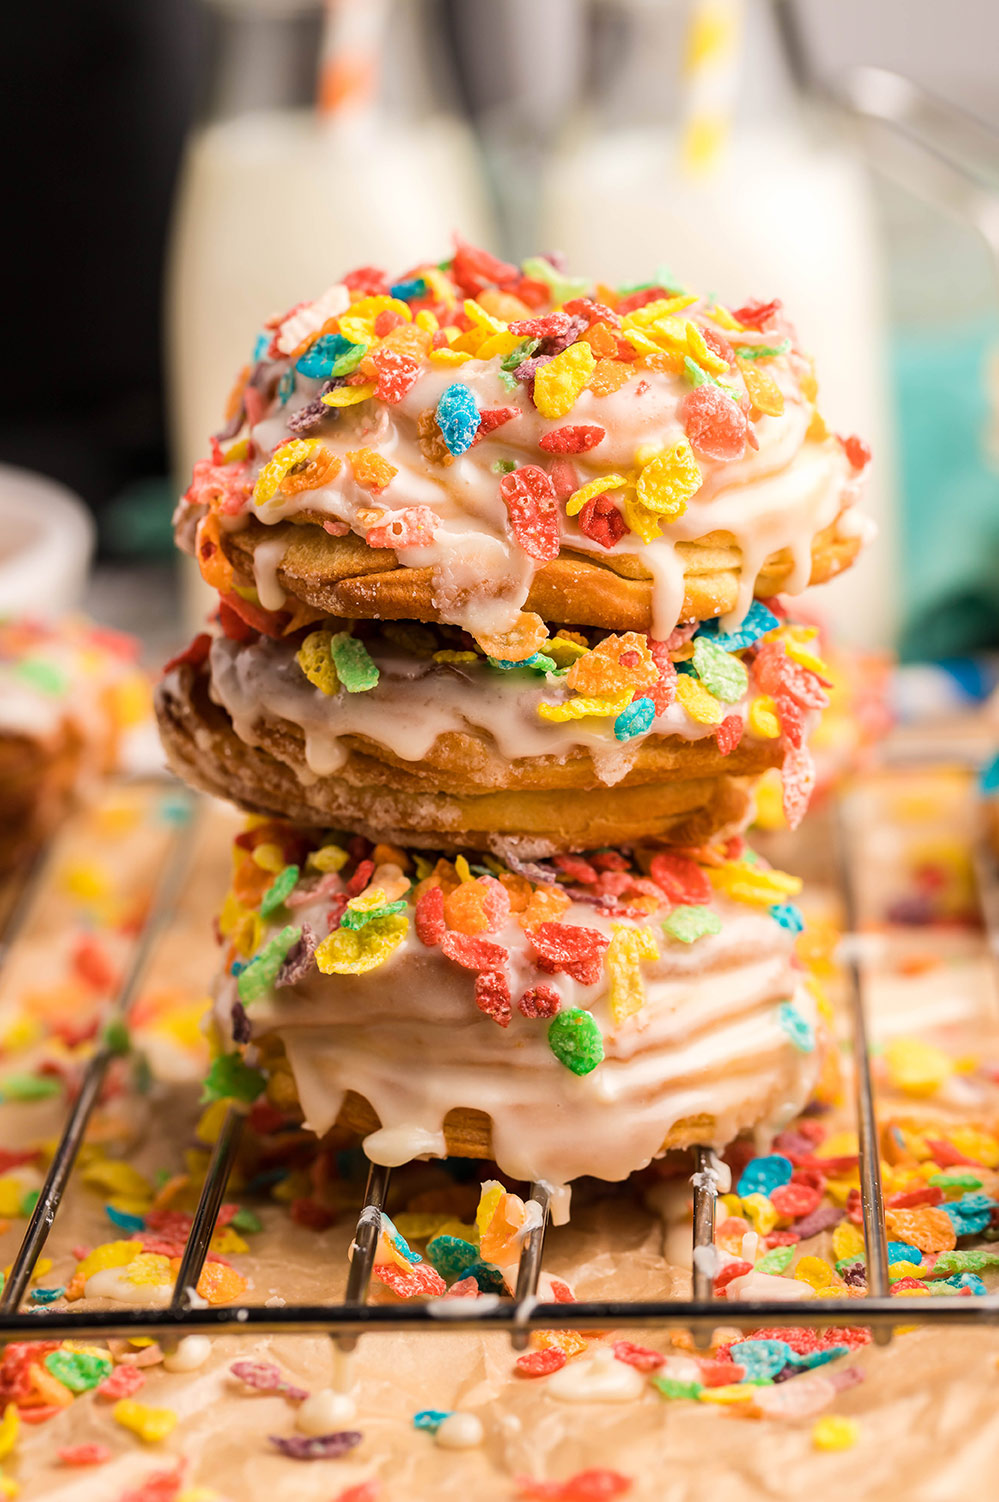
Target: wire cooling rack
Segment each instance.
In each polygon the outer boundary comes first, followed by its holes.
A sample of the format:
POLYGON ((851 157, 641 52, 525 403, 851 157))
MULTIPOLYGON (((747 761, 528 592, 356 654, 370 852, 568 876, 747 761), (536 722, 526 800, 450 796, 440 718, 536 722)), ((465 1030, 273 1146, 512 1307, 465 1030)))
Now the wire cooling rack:
MULTIPOLYGON (((688 1328, 700 1346, 720 1324, 749 1331, 762 1325, 830 1326, 840 1322, 871 1327, 876 1343, 888 1343, 895 1325, 990 1325, 999 1323, 999 1294, 907 1300, 903 1311, 890 1294, 887 1237, 864 999, 864 978, 855 947, 847 944, 845 964, 849 1002, 864 1239, 867 1264, 867 1294, 861 1297, 799 1301, 714 1299, 709 1250, 713 1245, 717 1183, 712 1152, 702 1145, 693 1149, 693 1296, 688 1299, 547 1303, 537 1297, 551 1195, 544 1183, 529 1186, 542 1216, 524 1240, 513 1298, 495 1295, 372 1306, 366 1303, 391 1172, 371 1163, 342 1303, 206 1307, 195 1291, 237 1155, 244 1121, 243 1112, 230 1107, 217 1140, 168 1306, 94 1311, 21 1307, 37 1262, 58 1213, 113 1054, 109 1045, 99 1045, 90 1060, 0 1299, 0 1342, 14 1338, 153 1337, 169 1340, 191 1333, 326 1333, 346 1352, 367 1332, 507 1331, 515 1349, 523 1350, 533 1329, 688 1328)), ((111 1020, 127 1021, 152 953, 173 919, 198 832, 200 801, 171 784, 171 797, 184 800, 185 817, 172 834, 153 901, 111 1011, 111 1020)), ((999 944, 999 869, 983 838, 974 854, 982 916, 993 955, 999 944)), ((847 934, 855 932, 857 908, 852 866, 851 801, 847 794, 838 806, 839 879, 847 934)), ((42 856, 0 925, 0 966, 5 959, 37 896, 46 860, 42 856)))

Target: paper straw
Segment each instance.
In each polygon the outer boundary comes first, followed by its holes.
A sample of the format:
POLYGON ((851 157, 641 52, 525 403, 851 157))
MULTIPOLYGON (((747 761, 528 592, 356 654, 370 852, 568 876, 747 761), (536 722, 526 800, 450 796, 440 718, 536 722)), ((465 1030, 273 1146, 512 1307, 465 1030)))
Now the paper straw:
POLYGON ((735 106, 740 66, 744 0, 694 0, 689 17, 683 66, 684 102, 680 148, 682 166, 688 173, 699 175, 707 174, 719 165, 727 142, 735 106))
POLYGON ((358 120, 373 114, 389 8, 388 0, 326 0, 326 14, 317 98, 317 108, 321 118, 332 121, 358 120))

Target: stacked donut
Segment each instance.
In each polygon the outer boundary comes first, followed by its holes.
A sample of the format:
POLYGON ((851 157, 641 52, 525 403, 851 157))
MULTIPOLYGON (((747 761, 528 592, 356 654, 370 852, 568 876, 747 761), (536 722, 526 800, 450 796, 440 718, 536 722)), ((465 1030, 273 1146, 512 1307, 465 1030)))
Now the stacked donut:
POLYGON ((236 883, 221 918, 228 953, 218 1016, 229 1041, 269 1059, 273 1091, 294 1096, 317 1131, 344 1120, 366 1132, 368 1152, 394 1162, 427 1150, 491 1154, 512 1173, 564 1180, 587 1171, 618 1178, 675 1142, 716 1141, 798 1105, 811 1078, 809 1017, 795 985, 793 879, 765 871, 741 843, 756 777, 780 766, 788 822, 801 819, 813 779, 806 738, 826 695, 812 631, 795 624, 782 598, 847 567, 867 534, 854 505, 869 454, 860 440, 833 437, 817 412, 815 376, 777 302, 735 309, 658 283, 618 290, 570 278, 549 258, 511 266, 462 243, 447 264, 421 264, 395 282, 366 266, 266 327, 177 514, 177 536, 220 597, 216 621, 168 670, 157 701, 163 740, 180 775, 259 816, 238 843, 236 883))

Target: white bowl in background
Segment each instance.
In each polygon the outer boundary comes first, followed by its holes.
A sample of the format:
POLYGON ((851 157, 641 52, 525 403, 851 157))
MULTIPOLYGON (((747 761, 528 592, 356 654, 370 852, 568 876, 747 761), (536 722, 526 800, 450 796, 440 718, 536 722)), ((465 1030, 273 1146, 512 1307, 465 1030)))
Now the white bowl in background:
POLYGON ((24 615, 54 618, 80 605, 95 544, 95 524, 83 502, 65 487, 44 475, 0 464, 0 616, 24 615))

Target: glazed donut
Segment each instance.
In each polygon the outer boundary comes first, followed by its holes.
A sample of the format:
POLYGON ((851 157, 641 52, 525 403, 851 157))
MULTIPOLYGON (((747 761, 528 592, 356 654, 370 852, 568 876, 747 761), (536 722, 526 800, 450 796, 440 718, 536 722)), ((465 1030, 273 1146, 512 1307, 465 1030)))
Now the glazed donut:
POLYGON ((497 861, 415 862, 388 846, 345 849, 333 838, 264 823, 237 838, 234 884, 219 921, 227 955, 216 990, 215 1023, 226 1050, 238 1044, 270 1073, 270 1099, 322 1136, 337 1122, 360 1132, 371 1160, 394 1165, 426 1153, 492 1157, 512 1177, 564 1184, 584 1174, 619 1180, 669 1148, 699 1141, 720 1147, 745 1128, 782 1123, 802 1105, 816 1076, 815 1007, 792 957, 797 926, 793 880, 737 853, 668 854, 647 846, 634 857, 612 850, 511 870, 497 861))
POLYGON ((607 843, 626 843, 653 836, 683 845, 700 843, 718 832, 734 832, 744 827, 752 811, 752 778, 723 775, 608 788, 595 783, 582 798, 576 788, 521 789, 470 794, 434 791, 412 784, 406 772, 352 749, 333 775, 317 778, 307 770, 301 740, 285 727, 258 726, 255 746, 240 740, 226 714, 210 700, 206 678, 187 665, 169 673, 157 689, 156 704, 161 736, 171 766, 187 783, 253 812, 285 818, 296 824, 333 825, 370 838, 416 847, 456 851, 470 847, 531 857, 607 843))
POLYGON ((816 411, 814 375, 777 303, 729 311, 715 302, 655 285, 629 295, 579 284, 567 298, 556 274, 488 285, 488 277, 467 278, 457 257, 447 270, 424 264, 399 284, 344 282, 269 325, 231 400, 229 425, 199 466, 175 517, 178 542, 196 555, 207 581, 223 593, 250 590, 265 612, 280 612, 293 603, 330 616, 437 621, 460 626, 499 658, 527 658, 533 620, 648 632, 664 640, 681 621, 744 615, 752 600, 829 578, 852 562, 870 527, 854 508, 869 455, 860 440, 833 437, 816 411))

